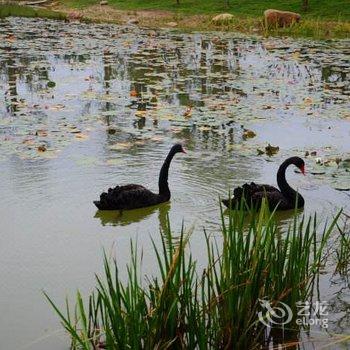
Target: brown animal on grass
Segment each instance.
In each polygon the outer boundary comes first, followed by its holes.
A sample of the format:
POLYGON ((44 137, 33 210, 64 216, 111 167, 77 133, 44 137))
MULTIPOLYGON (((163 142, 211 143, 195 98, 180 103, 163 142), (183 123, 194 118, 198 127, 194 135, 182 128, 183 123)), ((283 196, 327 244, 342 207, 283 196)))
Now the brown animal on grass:
POLYGON ((281 11, 273 9, 269 9, 265 11, 264 10, 264 15, 265 23, 266 27, 288 27, 295 23, 300 21, 301 17, 301 15, 297 13, 286 11, 281 11))

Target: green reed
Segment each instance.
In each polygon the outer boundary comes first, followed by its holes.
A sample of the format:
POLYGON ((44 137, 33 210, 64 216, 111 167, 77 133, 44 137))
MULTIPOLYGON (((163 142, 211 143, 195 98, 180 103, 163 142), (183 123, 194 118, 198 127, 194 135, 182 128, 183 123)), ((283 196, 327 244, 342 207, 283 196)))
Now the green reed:
POLYGON ((326 250, 327 241, 337 222, 340 212, 330 224, 318 231, 316 216, 307 218, 295 213, 288 228, 281 228, 277 225, 275 213, 269 213, 264 205, 259 212, 239 210, 230 211, 226 217, 221 209, 222 235, 214 239, 204 232, 207 245, 207 266, 203 271, 199 271, 190 251, 186 247, 191 235, 183 229, 175 244, 169 222, 166 232, 161 235, 161 247, 152 241, 158 268, 157 277, 148 277, 146 285, 140 272, 141 262, 140 252, 135 244, 131 242, 131 261, 127 267, 127 281, 123 282, 119 277, 119 267, 116 261, 110 262, 104 254, 104 279, 96 275, 97 287, 85 302, 78 291, 74 310, 67 304, 65 311, 60 310, 45 292, 46 297, 59 316, 63 325, 71 336, 73 349, 94 349, 100 347, 110 349, 149 349, 184 348, 188 349, 229 348, 242 349, 255 348, 266 341, 266 328, 259 322, 257 314, 260 309, 260 299, 267 299, 273 304, 283 301, 295 311, 295 303, 311 297, 313 290, 313 281, 322 265, 326 250))
POLYGON ((341 229, 338 225, 339 235, 339 241, 337 247, 335 251, 336 255, 336 262, 337 260, 336 270, 339 274, 344 276, 348 276, 350 265, 350 231, 348 222, 350 218, 350 216, 344 213, 345 219, 343 227, 341 229))

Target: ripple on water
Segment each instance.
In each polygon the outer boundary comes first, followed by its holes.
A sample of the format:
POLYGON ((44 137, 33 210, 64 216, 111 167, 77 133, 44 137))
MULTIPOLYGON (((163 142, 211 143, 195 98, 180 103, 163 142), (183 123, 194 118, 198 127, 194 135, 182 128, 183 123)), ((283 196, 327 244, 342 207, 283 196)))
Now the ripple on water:
MULTIPOLYGON (((14 306, 6 320, 13 319, 0 327, 0 337, 5 348, 19 348, 18 337, 12 337, 8 324, 15 324, 17 329, 27 329, 29 324, 35 327, 28 340, 37 339, 43 324, 33 322, 32 312, 24 313, 20 299, 29 308, 42 306, 42 300, 38 301, 37 290, 50 283, 61 296, 67 291, 58 289, 70 280, 69 288, 76 290, 76 282, 100 269, 100 246, 110 247, 114 243, 122 260, 129 250, 129 238, 137 236, 143 248, 149 243, 149 236, 164 226, 167 215, 171 217, 173 232, 180 232, 183 218, 186 225, 197 224, 190 247, 201 257, 205 248, 202 225, 215 233, 219 222, 218 197, 226 197, 229 189, 250 181, 274 184, 278 165, 291 154, 303 156, 308 152, 307 167, 323 174, 302 179, 288 175, 291 183, 298 185, 307 202, 305 212, 319 211, 323 217, 329 216, 337 206, 349 206, 349 195, 332 189, 341 185, 343 190, 349 182, 345 159, 350 157, 349 144, 343 141, 350 137, 349 110, 349 41, 318 42, 306 40, 278 39, 254 39, 230 34, 206 33, 186 34, 109 25, 73 24, 37 19, 10 18, 0 21, 0 165, 1 266, 19 266, 13 254, 15 249, 20 261, 35 261, 17 274, 0 268, 0 272, 16 299, 10 304, 6 299, 4 307, 14 306), (169 182, 172 194, 171 203, 130 213, 99 215, 91 202, 103 191, 118 184, 137 183, 156 191, 160 166, 174 142, 182 142, 189 151, 187 155, 176 155, 169 173, 169 182), (273 157, 257 154, 257 149, 264 150, 268 143, 281 148, 273 157), (35 296, 21 295, 23 284, 36 290, 35 296), (243 138, 244 129, 252 130, 256 136, 252 138, 243 138)), ((52 311, 45 307, 41 313, 41 319, 49 319, 52 311)), ((154 266, 146 260, 144 266, 154 266)), ((93 281, 87 281, 89 290, 93 281)))

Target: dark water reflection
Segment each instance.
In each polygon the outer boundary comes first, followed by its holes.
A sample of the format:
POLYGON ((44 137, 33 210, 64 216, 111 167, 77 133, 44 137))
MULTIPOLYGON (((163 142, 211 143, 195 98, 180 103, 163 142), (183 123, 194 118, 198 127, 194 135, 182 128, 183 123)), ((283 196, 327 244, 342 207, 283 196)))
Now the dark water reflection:
POLYGON ((170 209, 171 208, 170 203, 165 203, 159 205, 141 209, 137 209, 128 211, 103 211, 97 210, 93 218, 99 218, 103 226, 110 224, 111 225, 115 226, 122 225, 120 226, 128 225, 131 223, 139 222, 149 217, 156 212, 157 212, 159 223, 159 227, 160 231, 165 232, 167 227, 167 216, 170 209))
MULTIPOLYGON (((159 229, 163 229, 168 214, 174 231, 179 233, 184 222, 186 227, 195 226, 190 249, 202 264, 205 247, 202 227, 215 234, 220 224, 218 202, 220 196, 227 196, 228 189, 247 181, 260 181, 275 184, 275 174, 281 161, 292 154, 303 156, 306 151, 316 151, 318 155, 306 157, 307 169, 321 174, 302 177, 290 170, 287 177, 306 199, 305 213, 319 212, 321 217, 329 217, 340 207, 350 208, 348 194, 334 189, 350 187, 349 174, 346 159, 350 159, 349 41, 319 42, 286 39, 264 40, 214 33, 186 34, 107 25, 66 24, 51 21, 12 18, 0 21, 0 215, 1 219, 0 252, 1 279, 6 282, 0 288, 0 308, 6 317, 1 321, 0 334, 4 348, 17 349, 58 328, 57 320, 41 296, 40 289, 44 288, 59 301, 77 287, 88 292, 93 284, 93 274, 101 270, 101 248, 115 247, 114 252, 122 262, 127 261, 130 239, 137 239, 144 252, 144 273, 153 273, 155 262, 149 235, 159 242, 159 229), (128 213, 96 213, 92 202, 101 192, 114 184, 135 182, 156 190, 159 169, 171 145, 181 141, 189 151, 187 155, 177 155, 170 169, 171 204, 128 213), (257 148, 262 149, 269 143, 280 146, 280 151, 273 157, 257 156, 257 148), (253 130, 258 136, 251 139, 243 139, 244 128, 253 130)), ((27 348, 61 348, 66 340, 55 335, 27 348)), ((288 222, 290 213, 283 213, 280 218, 282 226, 288 222)))

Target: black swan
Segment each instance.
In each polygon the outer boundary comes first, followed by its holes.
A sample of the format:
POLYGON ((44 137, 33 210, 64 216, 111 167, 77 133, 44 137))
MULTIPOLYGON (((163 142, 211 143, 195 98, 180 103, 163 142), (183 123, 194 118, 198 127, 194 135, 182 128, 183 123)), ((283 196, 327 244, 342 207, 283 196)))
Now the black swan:
POLYGON ((99 210, 127 210, 147 207, 169 201, 171 196, 168 184, 168 172, 170 164, 175 154, 181 152, 186 153, 181 144, 175 144, 169 152, 164 162, 160 171, 158 184, 159 186, 159 193, 157 194, 152 192, 141 185, 131 184, 126 185, 108 189, 108 192, 103 192, 100 196, 100 201, 94 201, 94 203, 99 210))
POLYGON ((300 208, 304 207, 304 200, 302 196, 289 186, 285 177, 285 173, 288 166, 292 164, 296 166, 305 176, 305 162, 299 157, 290 157, 281 164, 277 173, 277 181, 279 189, 272 186, 263 184, 247 183, 240 187, 234 189, 233 193, 233 197, 231 200, 227 199, 222 201, 225 206, 234 208, 240 205, 243 196, 247 206, 257 208, 261 207, 262 199, 266 198, 269 208, 273 211, 277 206, 277 210, 285 210, 294 209, 295 207, 300 208))

